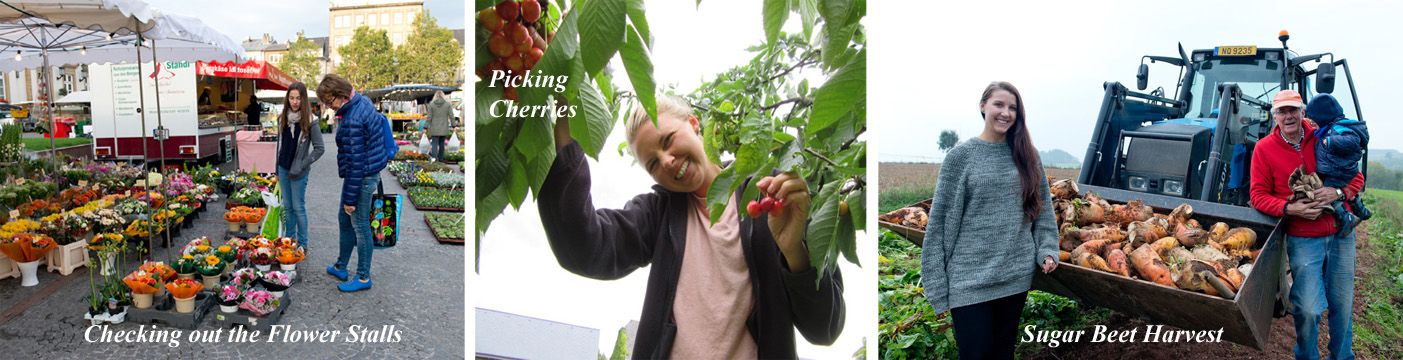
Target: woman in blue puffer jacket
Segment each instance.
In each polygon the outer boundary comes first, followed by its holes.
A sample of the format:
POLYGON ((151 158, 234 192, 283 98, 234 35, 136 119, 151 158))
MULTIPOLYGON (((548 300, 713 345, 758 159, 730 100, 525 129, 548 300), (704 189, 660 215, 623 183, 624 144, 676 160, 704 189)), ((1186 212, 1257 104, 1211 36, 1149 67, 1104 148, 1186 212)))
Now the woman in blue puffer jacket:
POLYGON ((378 113, 369 99, 354 92, 352 85, 345 78, 329 73, 319 84, 317 92, 323 103, 332 108, 341 119, 336 135, 338 172, 343 181, 341 197, 342 210, 339 215, 340 235, 340 252, 336 262, 327 268, 328 273, 344 282, 337 287, 344 292, 354 292, 368 289, 372 286, 370 272, 373 247, 370 224, 372 209, 372 198, 380 182, 379 173, 393 157, 397 149, 388 121, 385 116, 378 113), (355 278, 351 278, 347 268, 353 249, 358 253, 356 274, 355 278))

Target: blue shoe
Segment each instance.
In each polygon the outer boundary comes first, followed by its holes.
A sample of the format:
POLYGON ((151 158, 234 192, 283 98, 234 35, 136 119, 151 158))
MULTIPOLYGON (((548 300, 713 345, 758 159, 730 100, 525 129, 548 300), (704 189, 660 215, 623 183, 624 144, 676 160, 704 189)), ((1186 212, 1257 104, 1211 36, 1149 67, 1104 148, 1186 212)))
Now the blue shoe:
POLYGON ((370 280, 361 281, 358 279, 352 279, 338 285, 338 289, 343 292, 354 292, 371 289, 372 285, 372 281, 370 280))
POLYGON ((333 265, 327 267, 326 272, 331 275, 344 282, 348 279, 349 275, 348 270, 338 269, 333 265))

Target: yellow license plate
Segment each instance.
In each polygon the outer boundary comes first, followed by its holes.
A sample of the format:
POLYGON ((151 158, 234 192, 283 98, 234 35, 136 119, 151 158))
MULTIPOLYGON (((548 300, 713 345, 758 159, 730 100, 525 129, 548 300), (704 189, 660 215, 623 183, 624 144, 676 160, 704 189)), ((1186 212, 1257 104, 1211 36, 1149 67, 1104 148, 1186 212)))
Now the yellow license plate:
POLYGON ((1255 56, 1257 53, 1257 46, 1221 46, 1215 48, 1215 56, 1255 56))

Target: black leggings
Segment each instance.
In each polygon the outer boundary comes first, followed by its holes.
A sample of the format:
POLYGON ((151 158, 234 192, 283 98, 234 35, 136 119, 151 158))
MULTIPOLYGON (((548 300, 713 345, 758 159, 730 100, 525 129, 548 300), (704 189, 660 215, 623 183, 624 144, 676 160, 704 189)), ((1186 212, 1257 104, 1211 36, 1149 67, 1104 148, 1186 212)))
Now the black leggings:
POLYGON ((951 314, 960 358, 965 360, 982 359, 1013 359, 1017 335, 1017 329, 1026 299, 1027 291, 1010 296, 952 309, 951 314))

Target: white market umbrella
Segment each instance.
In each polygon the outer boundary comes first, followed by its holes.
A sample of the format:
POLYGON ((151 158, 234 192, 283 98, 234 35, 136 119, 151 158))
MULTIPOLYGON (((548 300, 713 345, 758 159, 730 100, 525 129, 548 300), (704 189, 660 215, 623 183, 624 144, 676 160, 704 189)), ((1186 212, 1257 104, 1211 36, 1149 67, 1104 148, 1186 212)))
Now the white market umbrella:
POLYGON ((93 95, 88 91, 84 90, 82 91, 76 91, 68 94, 62 98, 54 102, 56 104, 77 104, 90 103, 93 95))

